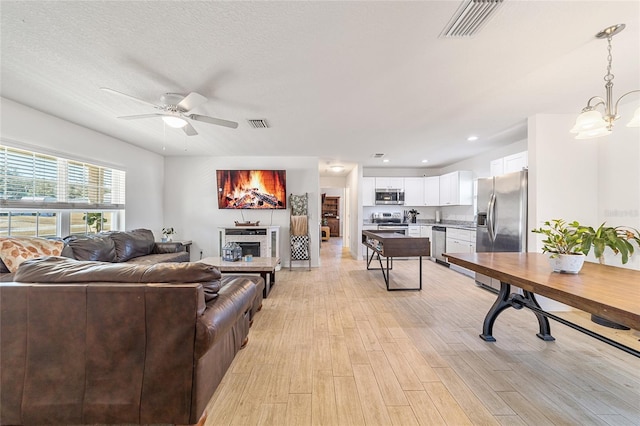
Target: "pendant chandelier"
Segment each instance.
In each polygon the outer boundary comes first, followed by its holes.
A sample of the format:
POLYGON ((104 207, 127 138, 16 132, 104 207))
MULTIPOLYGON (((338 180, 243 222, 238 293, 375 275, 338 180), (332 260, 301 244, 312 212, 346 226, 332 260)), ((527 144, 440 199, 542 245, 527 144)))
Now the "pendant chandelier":
MULTIPOLYGON (((614 121, 619 118, 618 113, 618 105, 623 98, 628 95, 634 93, 640 93, 640 90, 633 90, 623 94, 613 103, 613 82, 614 76, 611 71, 612 59, 612 50, 611 43, 612 37, 620 32, 625 28, 625 24, 618 24, 609 27, 596 34, 596 38, 602 39, 606 37, 608 44, 608 60, 607 73, 604 77, 605 82, 606 96, 605 100, 599 96, 591 97, 588 101, 586 106, 577 118, 574 127, 569 131, 572 133, 577 133, 576 139, 587 139, 609 135, 612 131, 614 121), (596 108, 603 105, 604 111, 604 117, 596 108)), ((635 110, 635 112, 627 127, 640 127, 640 107, 635 110)))

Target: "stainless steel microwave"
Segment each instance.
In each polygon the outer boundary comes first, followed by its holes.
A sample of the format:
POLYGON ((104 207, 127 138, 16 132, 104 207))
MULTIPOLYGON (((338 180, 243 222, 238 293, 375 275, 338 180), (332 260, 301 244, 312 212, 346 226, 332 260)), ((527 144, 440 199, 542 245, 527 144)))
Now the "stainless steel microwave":
POLYGON ((404 191, 400 189, 375 189, 375 205, 404 205, 404 201, 405 197, 404 191))

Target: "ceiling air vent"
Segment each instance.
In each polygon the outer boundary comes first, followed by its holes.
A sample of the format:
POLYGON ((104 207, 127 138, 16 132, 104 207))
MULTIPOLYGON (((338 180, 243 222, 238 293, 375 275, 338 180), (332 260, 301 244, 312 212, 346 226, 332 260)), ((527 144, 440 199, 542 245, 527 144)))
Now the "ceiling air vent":
POLYGON ((375 153, 371 156, 374 158, 382 158, 386 155, 383 153, 375 153))
POLYGON ((476 34, 482 28, 495 12, 502 4, 504 0, 466 0, 461 6, 440 35, 441 38, 469 37, 476 34))
POLYGON ((263 128, 269 128, 269 126, 266 120, 267 119, 248 119, 247 121, 250 126, 250 127, 258 129, 263 128))

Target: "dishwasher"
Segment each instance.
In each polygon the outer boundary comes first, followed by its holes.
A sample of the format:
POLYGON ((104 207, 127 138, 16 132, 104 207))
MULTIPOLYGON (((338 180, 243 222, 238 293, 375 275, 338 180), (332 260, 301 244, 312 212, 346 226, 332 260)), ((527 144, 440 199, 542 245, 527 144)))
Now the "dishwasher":
POLYGON ((448 267, 449 265, 443 255, 446 249, 446 227, 438 226, 432 226, 432 241, 433 239, 432 247, 433 251, 432 255, 437 263, 444 265, 448 267))

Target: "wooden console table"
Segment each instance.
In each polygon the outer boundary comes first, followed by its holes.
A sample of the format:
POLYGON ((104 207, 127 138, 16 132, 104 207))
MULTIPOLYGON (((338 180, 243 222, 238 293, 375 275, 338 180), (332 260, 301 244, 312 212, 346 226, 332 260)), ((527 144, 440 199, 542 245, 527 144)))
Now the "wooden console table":
POLYGON ((280 257, 255 257, 250 261, 226 261, 219 257, 207 257, 198 261, 218 268, 221 272, 238 273, 257 273, 265 280, 265 286, 263 292, 263 298, 267 298, 271 288, 275 282, 275 272, 280 263, 280 257))
POLYGON ((412 237, 397 233, 392 230, 378 230, 376 231, 362 231, 362 243, 366 246, 367 270, 381 270, 385 281, 387 291, 422 290, 422 256, 430 256, 430 248, 429 239, 425 237, 412 237), (419 288, 390 288, 390 270, 392 269, 394 257, 419 257, 419 288), (371 268, 370 263, 376 255, 381 268, 371 268), (386 269, 382 263, 381 256, 386 258, 386 269), (369 249, 373 250, 371 256, 369 256, 369 249))
POLYGON ((538 337, 544 340, 556 340, 551 336, 548 317, 640 358, 640 352, 547 312, 541 309, 535 298, 535 294, 546 297, 617 323, 625 325, 636 330, 640 330, 640 271, 609 266, 586 262, 579 274, 562 274, 552 272, 545 254, 537 253, 475 253, 473 254, 445 254, 449 262, 500 280, 501 285, 497 299, 486 315, 480 337, 486 341, 495 341, 492 332, 495 321, 502 311, 510 307, 517 309, 524 307, 531 309, 536 316, 539 324, 538 337), (510 294, 512 284, 523 290, 524 295, 510 294))

